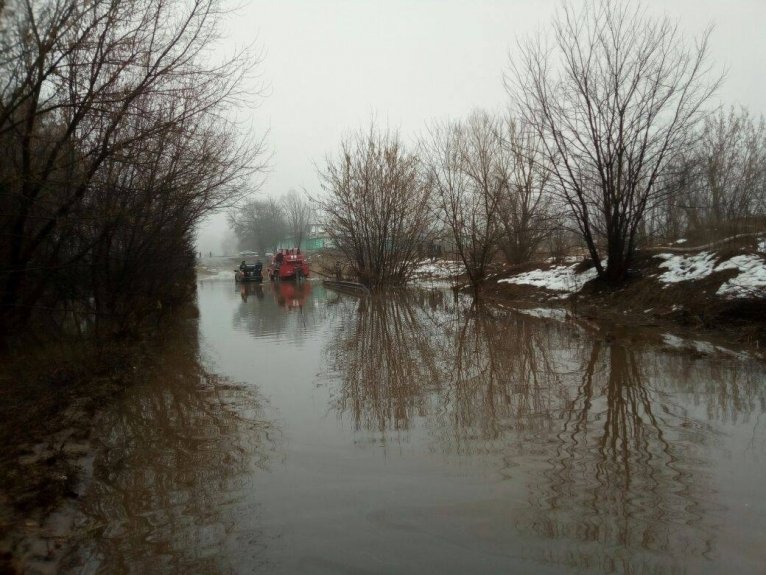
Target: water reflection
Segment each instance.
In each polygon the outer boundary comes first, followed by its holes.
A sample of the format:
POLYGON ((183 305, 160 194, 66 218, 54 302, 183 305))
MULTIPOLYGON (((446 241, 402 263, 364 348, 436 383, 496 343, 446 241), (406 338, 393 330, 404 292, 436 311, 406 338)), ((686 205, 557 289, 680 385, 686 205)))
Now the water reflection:
POLYGON ((462 310, 455 318, 457 326, 452 338, 439 347, 449 385, 441 403, 444 407, 441 414, 430 421, 441 433, 443 449, 462 454, 495 451, 504 447, 510 432, 522 439, 526 435, 538 436, 553 429, 555 410, 566 399, 567 389, 561 378, 561 372, 567 369, 556 364, 557 357, 552 354, 551 340, 556 331, 541 330, 532 322, 520 316, 505 317, 475 304, 462 310))
POLYGON ((640 355, 622 345, 609 345, 595 341, 583 358, 583 366, 572 399, 563 404, 559 412, 561 423, 546 455, 547 468, 537 475, 531 493, 532 513, 525 525, 544 538, 577 541, 578 547, 564 550, 553 547, 547 550, 548 559, 574 567, 629 571, 643 571, 664 562, 658 558, 680 563, 686 555, 704 556, 712 551, 715 526, 705 519, 706 502, 713 491, 705 472, 693 452, 704 453, 705 443, 714 440, 714 433, 701 433, 697 446, 686 445, 682 436, 687 420, 667 398, 658 381, 650 376, 640 355), (636 548, 651 554, 634 554, 636 548))
POLYGON ((336 395, 336 408, 340 413, 351 412, 356 429, 385 431, 389 429, 408 429, 413 416, 424 416, 428 411, 426 404, 429 399, 426 391, 439 389, 441 382, 432 343, 422 332, 426 324, 421 301, 411 293, 403 292, 397 298, 377 296, 358 299, 351 298, 343 300, 345 306, 329 354, 332 368, 340 374, 340 388, 336 395))
POLYGON ((262 284, 249 283, 238 285, 235 288, 241 299, 241 303, 235 310, 232 321, 234 329, 245 331, 254 337, 283 335, 288 333, 295 341, 302 341, 315 324, 316 298, 312 298, 312 282, 266 282, 262 284))
POLYGON ((263 300, 265 296, 264 295, 263 285, 260 283, 243 283, 239 285, 240 297, 244 303, 247 303, 249 297, 252 296, 259 300, 263 300))
POLYGON ((311 293, 312 284, 308 282, 277 282, 274 286, 274 294, 276 301, 280 308, 290 311, 295 310, 301 311, 306 303, 307 299, 311 293))
POLYGON ((205 370, 199 362, 196 324, 191 324, 163 352, 164 362, 147 373, 145 381, 127 390, 117 409, 107 414, 98 427, 103 443, 94 463, 94 478, 83 501, 82 540, 66 564, 67 571, 94 573, 225 573, 242 571, 237 561, 256 566, 268 539, 257 526, 259 508, 248 500, 257 471, 267 468, 273 448, 270 438, 271 425, 263 419, 261 404, 252 390, 225 382, 205 370))
POLYGON ((527 551, 539 560, 578 569, 635 572, 681 570, 688 554, 703 560, 715 554, 717 525, 712 502, 716 491, 708 470, 714 465, 720 436, 712 422, 745 422, 764 411, 763 370, 751 363, 691 362, 687 356, 664 353, 646 342, 616 343, 594 338, 572 326, 486 309, 470 301, 451 302, 444 294, 425 292, 344 300, 335 340, 326 349, 339 380, 332 404, 342 418, 352 418, 355 429, 400 434, 422 426, 444 455, 479 459, 483 465, 492 462, 499 476, 513 479, 523 473, 529 505, 508 518, 524 536, 535 536, 527 551))

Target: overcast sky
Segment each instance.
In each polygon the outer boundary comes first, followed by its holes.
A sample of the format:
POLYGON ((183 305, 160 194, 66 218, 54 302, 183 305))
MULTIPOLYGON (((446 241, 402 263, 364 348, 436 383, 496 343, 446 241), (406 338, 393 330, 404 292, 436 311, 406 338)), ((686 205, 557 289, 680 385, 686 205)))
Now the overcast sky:
MULTIPOLYGON (((224 50, 256 43, 264 58, 258 70, 267 91, 258 108, 243 111, 243 120, 250 122, 256 131, 268 131, 267 144, 272 154, 271 169, 261 195, 280 195, 292 188, 319 189, 315 166, 336 149, 343 135, 368 123, 374 115, 379 122, 399 130, 405 141, 414 140, 428 121, 462 117, 475 108, 502 110, 508 99, 501 80, 518 37, 550 29, 551 16, 561 0, 242 0, 242 7, 224 23, 224 50)), ((685 34, 694 37, 713 24, 711 57, 718 70, 727 70, 726 81, 716 97, 720 103, 746 106, 755 114, 766 114, 766 0, 645 0, 651 11, 678 19, 685 34)), ((220 252, 226 219, 221 214, 208 221, 199 233, 200 250, 220 252)))

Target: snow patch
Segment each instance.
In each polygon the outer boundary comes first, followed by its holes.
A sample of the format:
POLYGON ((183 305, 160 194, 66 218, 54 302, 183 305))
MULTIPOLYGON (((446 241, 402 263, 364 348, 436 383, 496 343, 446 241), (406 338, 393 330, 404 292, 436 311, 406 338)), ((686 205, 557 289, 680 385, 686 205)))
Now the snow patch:
POLYGON ((578 274, 575 270, 578 264, 568 266, 556 266, 547 270, 534 270, 508 278, 498 280, 498 283, 507 283, 523 285, 530 285, 554 291, 558 291, 565 292, 570 294, 579 291, 585 283, 597 277, 597 272, 595 267, 578 274))
MULTIPOLYGON (((761 255, 747 254, 735 256, 715 266, 715 254, 704 251, 697 254, 691 255, 663 253, 654 256, 665 260, 658 267, 668 270, 658 276, 660 282, 667 284, 703 279, 713 273, 728 270, 736 270, 738 275, 722 284, 717 291, 716 295, 729 298, 760 296, 766 294, 766 262, 761 255)), ((759 245, 759 250, 766 246, 759 245)))
POLYGON ((683 349, 686 347, 685 342, 682 338, 675 336, 671 334, 663 334, 663 342, 668 346, 675 349, 683 349))
POLYGON ((699 340, 690 340, 681 338, 671 334, 667 333, 663 335, 663 343, 668 347, 676 350, 687 351, 692 351, 706 355, 723 355, 735 358, 741 360, 745 360, 750 358, 749 354, 745 352, 738 352, 722 346, 715 345, 710 342, 699 340))
POLYGON ((734 256, 717 266, 714 271, 733 269, 740 271, 737 276, 723 283, 717 291, 715 295, 733 298, 763 295, 766 290, 766 263, 762 257, 754 254, 734 256))
POLYGON ((426 277, 440 279, 448 279, 463 273, 463 267, 462 263, 453 261, 441 260, 432 261, 426 258, 417 264, 413 271, 413 277, 418 278, 422 278, 426 277))
POLYGON ((566 256, 562 258, 549 257, 545 261, 549 263, 557 263, 557 261, 564 263, 571 264, 580 262, 583 260, 583 256, 579 255, 573 256, 566 256))
POLYGON ((714 267, 715 255, 709 252, 704 251, 694 255, 689 255, 665 253, 658 254, 654 257, 660 258, 665 260, 658 266, 667 270, 658 277, 659 281, 667 284, 693 280, 703 279, 713 273, 714 267))

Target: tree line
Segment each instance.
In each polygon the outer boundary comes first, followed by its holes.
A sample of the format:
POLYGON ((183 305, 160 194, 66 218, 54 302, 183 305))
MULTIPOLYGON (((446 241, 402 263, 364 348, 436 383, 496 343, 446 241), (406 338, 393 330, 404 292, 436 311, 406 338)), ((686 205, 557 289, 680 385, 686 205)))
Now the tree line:
POLYGON ((254 177, 262 170, 262 143, 232 121, 232 110, 244 102, 243 82, 257 62, 246 50, 223 57, 213 51, 223 10, 218 0, 10 0, 0 3, 0 223, 0 345, 7 348, 30 334, 68 334, 125 335, 155 319, 162 310, 189 299, 193 278, 195 225, 209 212, 232 204, 249 191, 254 177))
POLYGON ((517 265, 542 254, 558 255, 567 249, 585 252, 604 281, 621 282, 629 276, 638 247, 688 236, 722 236, 733 232, 763 230, 766 223, 766 136, 763 118, 755 119, 745 110, 711 110, 710 100, 724 78, 709 63, 710 29, 694 40, 686 39, 675 21, 650 15, 642 1, 588 0, 578 9, 565 2, 555 15, 548 35, 539 34, 520 41, 503 79, 510 103, 504 115, 477 110, 464 119, 430 124, 414 146, 406 147, 399 134, 374 125, 344 138, 337 154, 328 157, 319 172, 325 196, 318 201, 328 232, 362 281, 371 286, 403 280, 423 251, 413 248, 440 241, 462 262, 471 284, 479 287, 498 258, 517 265))
POLYGON ((250 198, 228 211, 228 222, 236 237, 239 248, 243 250, 254 251, 262 255, 270 252, 275 253, 282 242, 291 241, 291 247, 301 247, 308 238, 312 224, 316 224, 314 207, 306 193, 292 189, 283 197, 270 196, 250 198))

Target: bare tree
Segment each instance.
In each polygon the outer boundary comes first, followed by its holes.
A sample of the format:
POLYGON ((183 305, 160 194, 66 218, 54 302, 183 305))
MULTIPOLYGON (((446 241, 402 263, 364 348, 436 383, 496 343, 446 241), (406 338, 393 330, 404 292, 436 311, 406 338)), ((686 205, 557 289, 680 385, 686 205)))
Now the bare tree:
MULTIPOLYGON (((241 138, 243 134, 227 119, 230 108, 242 98, 241 84, 254 62, 244 52, 217 62, 208 51, 217 36, 216 24, 222 13, 218 0, 129 0, 125 1, 31 0, 4 2, 0 15, 0 140, 6 153, 0 161, 0 343, 26 325, 36 310, 45 309, 46 326, 63 301, 89 302, 101 272, 89 274, 107 263, 93 259, 107 257, 135 277, 149 269, 128 250, 139 239, 157 255, 191 269, 194 226, 206 212, 230 204, 247 191, 252 177, 259 169, 260 143, 241 138)), ((168 295, 167 269, 156 268, 157 277, 144 280, 134 294, 157 307, 159 289, 168 295)), ((113 283, 122 291, 126 308, 131 286, 113 283)))
POLYGON ((337 247, 349 260, 354 272, 362 283, 371 287, 406 281, 413 269, 420 246, 428 241, 432 227, 428 215, 430 188, 422 173, 420 162, 417 156, 406 151, 396 132, 380 131, 372 122, 368 129, 351 135, 343 140, 337 158, 328 157, 320 176, 326 197, 318 202, 325 217, 326 230, 337 247))
POLYGON ((539 38, 521 43, 519 59, 512 63, 505 83, 522 116, 541 135, 559 192, 571 211, 600 276, 612 282, 624 279, 635 251, 638 231, 647 208, 663 194, 658 181, 663 167, 682 149, 686 134, 703 115, 702 107, 721 81, 710 77, 707 61, 709 31, 692 47, 686 46, 676 24, 665 18, 650 18, 640 1, 588 0, 578 12, 567 2, 554 19, 552 49, 539 38))
POLYGON ((561 225, 554 206, 551 182, 552 176, 540 137, 537 132, 524 122, 510 116, 506 119, 503 139, 510 155, 508 165, 510 171, 506 179, 507 187, 501 196, 498 206, 499 219, 505 233, 500 240, 500 246, 509 262, 516 264, 529 261, 542 241, 561 225))
POLYGON ((687 216, 689 229, 709 233, 724 235, 743 231, 753 216, 764 216, 764 199, 766 195, 766 126, 762 118, 756 123, 745 109, 738 111, 732 109, 728 112, 721 111, 706 119, 697 142, 685 156, 692 170, 684 178, 676 178, 679 200, 687 216))
POLYGON ((295 190, 290 190, 286 196, 284 202, 287 227, 295 246, 300 248, 309 233, 314 215, 314 211, 312 205, 306 197, 305 193, 302 195, 295 190))
POLYGON ((482 111, 473 112, 465 122, 451 122, 432 126, 422 146, 427 162, 429 178, 434 191, 433 195, 437 213, 443 224, 451 233, 451 238, 458 256, 462 260, 472 286, 477 287, 486 279, 489 266, 497 251, 498 242, 503 231, 497 214, 502 195, 507 188, 507 180, 509 172, 509 158, 504 149, 501 133, 502 125, 497 119, 482 111))

